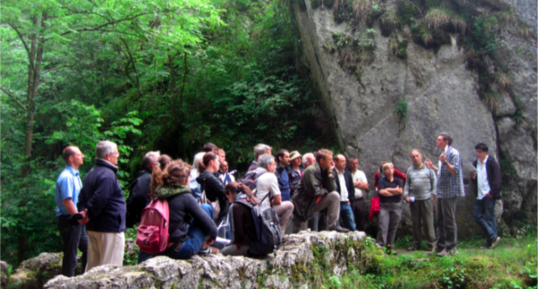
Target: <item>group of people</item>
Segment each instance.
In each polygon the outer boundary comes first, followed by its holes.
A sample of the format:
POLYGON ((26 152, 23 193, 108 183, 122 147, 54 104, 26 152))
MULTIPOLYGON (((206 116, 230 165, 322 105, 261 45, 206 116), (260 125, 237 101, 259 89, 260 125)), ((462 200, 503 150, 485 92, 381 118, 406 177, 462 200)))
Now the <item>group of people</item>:
MULTIPOLYGON (((366 208, 365 199, 369 186, 365 173, 358 169, 358 158, 337 154, 325 149, 302 155, 297 151, 279 150, 273 157, 271 145, 259 144, 254 147, 255 159, 244 176, 240 179, 230 172, 224 150, 211 143, 204 145, 202 152, 196 154, 192 165, 156 151, 147 152, 142 161, 143 167, 130 187, 129 199, 125 200, 116 176, 119 153, 115 143, 103 140, 97 144, 95 164, 81 182, 78 170, 84 159, 83 153, 75 146, 66 146, 62 155, 67 165, 57 180, 55 201, 57 205, 58 228, 63 241, 62 275, 74 276, 77 248, 83 252, 83 267, 87 270, 99 265, 114 264, 121 266, 123 259, 125 229, 140 222, 142 211, 153 199, 167 200, 169 207, 169 242, 165 251, 160 254, 177 259, 187 259, 196 254, 215 254, 219 252, 215 245, 219 225, 225 224, 229 229, 225 237, 232 240, 219 253, 227 255, 260 256, 252 245, 256 240, 255 221, 249 207, 240 204, 239 199, 254 206, 272 207, 279 218, 282 235, 309 229, 317 231, 326 230, 345 232, 365 229, 367 215, 373 216, 379 210, 377 243, 393 254, 395 236, 401 218, 403 202, 409 202, 412 214, 414 245, 407 250, 420 250, 421 229, 424 229, 426 242, 439 257, 456 253, 456 198, 464 196, 461 158, 458 151, 451 146, 453 137, 448 133, 440 133, 436 147, 443 151, 436 166, 429 159, 424 162, 420 150, 411 150, 412 165, 405 174, 395 169, 392 163, 384 162, 375 176, 375 196, 372 200, 370 208, 366 208), (437 196, 437 213, 438 231, 436 235, 433 226, 433 197, 437 196)), ((477 199, 474 209, 475 220, 488 235, 484 248, 493 248, 499 241, 496 230, 494 212, 495 199, 500 198, 500 172, 498 164, 488 153, 488 147, 481 143, 475 147, 478 159, 474 164, 475 169, 471 177, 477 184, 477 199)), ((140 251, 138 262, 142 262, 154 256, 140 251)))

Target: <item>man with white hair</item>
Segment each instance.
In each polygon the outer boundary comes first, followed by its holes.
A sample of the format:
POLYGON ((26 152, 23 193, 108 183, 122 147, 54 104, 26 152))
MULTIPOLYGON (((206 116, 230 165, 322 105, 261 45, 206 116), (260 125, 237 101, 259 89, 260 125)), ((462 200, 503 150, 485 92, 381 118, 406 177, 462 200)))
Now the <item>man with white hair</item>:
POLYGON ((94 267, 107 264, 122 266, 125 240, 124 233, 126 228, 125 223, 125 217, 126 209, 125 200, 120 186, 116 177, 119 154, 116 143, 105 140, 98 143, 96 149, 96 157, 95 164, 85 177, 83 182, 83 186, 80 193, 78 205, 79 211, 83 218, 80 222, 86 224, 88 238, 89 240, 88 252, 87 271, 94 267))
POLYGON ((315 157, 313 153, 306 153, 302 158, 302 163, 304 168, 306 168, 315 163, 315 157))
POLYGON ((260 143, 254 147, 255 159, 250 166, 249 165, 248 171, 252 171, 257 169, 257 165, 258 157, 263 154, 267 154, 271 155, 272 153, 272 147, 268 145, 260 143))
POLYGON ((151 151, 146 153, 142 161, 143 165, 143 169, 137 174, 135 182, 131 186, 130 194, 127 200, 127 204, 126 227, 132 227, 140 221, 142 210, 149 204, 151 200, 149 195, 150 191, 151 178, 151 174, 154 167, 158 166, 158 159, 160 156, 160 151, 151 151))

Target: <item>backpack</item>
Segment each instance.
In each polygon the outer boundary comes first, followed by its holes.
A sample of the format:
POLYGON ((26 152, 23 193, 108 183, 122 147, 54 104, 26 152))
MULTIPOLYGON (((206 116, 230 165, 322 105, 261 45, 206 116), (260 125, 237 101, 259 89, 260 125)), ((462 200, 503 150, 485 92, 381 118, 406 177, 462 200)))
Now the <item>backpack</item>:
POLYGON ((155 198, 142 212, 140 224, 137 229, 137 234, 136 243, 143 252, 150 254, 155 254, 163 252, 167 248, 169 237, 169 208, 168 201, 155 198))
MULTIPOLYGON (((280 220, 275 210, 271 207, 262 206, 258 205, 254 206, 251 204, 244 200, 237 200, 233 203, 239 203, 250 208, 253 216, 256 232, 256 240, 251 243, 252 248, 254 249, 262 255, 266 255, 272 253, 276 254, 276 250, 282 245, 282 236, 280 224, 280 220)), ((268 194, 259 202, 262 204, 269 194, 268 194)))
POLYGON ((268 171, 265 171, 261 173, 256 172, 256 170, 252 170, 254 171, 250 171, 245 174, 242 179, 238 180, 239 183, 243 183, 244 184, 252 190, 256 188, 257 184, 257 179, 262 175, 268 171))

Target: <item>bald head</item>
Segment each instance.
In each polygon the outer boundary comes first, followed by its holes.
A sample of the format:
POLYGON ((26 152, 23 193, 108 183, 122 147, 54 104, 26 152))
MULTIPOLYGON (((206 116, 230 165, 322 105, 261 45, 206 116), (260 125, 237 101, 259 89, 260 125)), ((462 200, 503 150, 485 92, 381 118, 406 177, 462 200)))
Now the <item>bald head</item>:
POLYGON ((343 172, 346 166, 346 157, 341 154, 336 154, 333 159, 335 164, 336 169, 341 173, 343 172))

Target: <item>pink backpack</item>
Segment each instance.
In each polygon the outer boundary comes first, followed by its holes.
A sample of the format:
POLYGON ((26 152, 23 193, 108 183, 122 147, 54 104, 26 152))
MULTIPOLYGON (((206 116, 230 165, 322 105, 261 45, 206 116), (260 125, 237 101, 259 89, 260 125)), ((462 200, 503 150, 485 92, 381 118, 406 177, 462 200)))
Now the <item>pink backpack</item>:
POLYGON ((140 224, 137 230, 137 236, 136 243, 143 252, 150 254, 155 254, 160 253, 166 250, 168 244, 169 236, 168 225, 169 227, 169 208, 167 199, 163 200, 155 199, 146 207, 142 211, 140 224))

